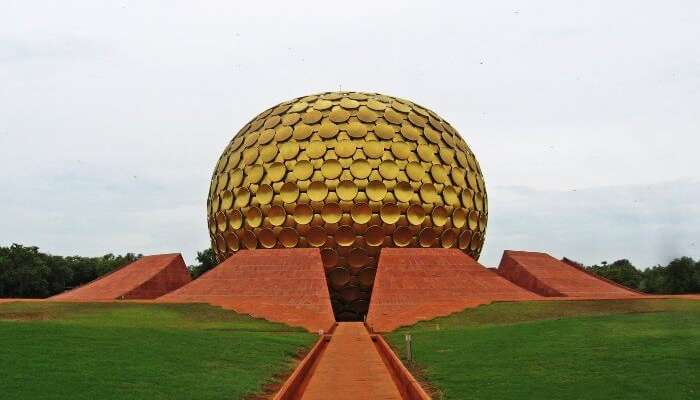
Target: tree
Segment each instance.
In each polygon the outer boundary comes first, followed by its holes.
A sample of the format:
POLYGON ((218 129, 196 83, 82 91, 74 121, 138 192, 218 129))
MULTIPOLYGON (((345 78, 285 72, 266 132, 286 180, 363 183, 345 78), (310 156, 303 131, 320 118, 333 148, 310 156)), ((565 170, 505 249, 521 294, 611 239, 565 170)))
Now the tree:
POLYGON ((688 257, 683 257, 672 260, 667 267, 667 286, 669 293, 677 294, 684 293, 689 293, 696 289, 694 279, 696 264, 692 258, 688 257))
POLYGON ((141 254, 128 253, 124 255, 116 255, 110 254, 100 257, 88 257, 72 256, 66 257, 47 254, 40 252, 38 247, 14 244, 8 247, 0 247, 0 297, 12 297, 41 298, 50 296, 91 281, 104 274, 112 271, 136 260, 142 256, 141 254))
POLYGON ((600 265, 594 265, 587 268, 590 271, 605 278, 630 288, 638 289, 642 279, 642 275, 640 271, 626 259, 621 259, 609 264, 604 261, 600 265))
POLYGON ((196 278, 218 265, 218 262, 215 256, 214 252, 212 248, 208 248, 204 250, 197 252, 196 260, 200 263, 197 265, 189 266, 190 272, 193 279, 196 278))

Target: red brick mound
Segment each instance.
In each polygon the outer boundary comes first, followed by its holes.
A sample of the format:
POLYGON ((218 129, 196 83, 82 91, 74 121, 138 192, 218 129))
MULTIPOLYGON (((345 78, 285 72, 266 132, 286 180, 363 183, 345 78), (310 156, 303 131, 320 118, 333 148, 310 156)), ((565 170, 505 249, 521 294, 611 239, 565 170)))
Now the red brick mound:
POLYGON ((497 272, 504 277, 522 287, 544 296, 551 297, 579 297, 593 299, 612 299, 641 297, 643 295, 610 281, 595 276, 580 268, 559 260, 545 253, 505 250, 497 272))
POLYGON ((84 301, 111 300, 120 299, 155 299, 192 281, 180 253, 175 254, 168 254, 147 256, 75 289, 61 293, 49 298, 49 300, 84 301))
POLYGON ((541 297, 522 288, 505 279, 493 271, 483 267, 470 257, 456 249, 385 248, 381 250, 367 321, 374 331, 385 332, 423 320, 427 320, 446 315, 468 308, 496 301, 516 301, 541 299, 541 297))
POLYGON ((239 251, 218 266, 180 289, 161 297, 158 301, 183 303, 203 302, 257 317, 294 326, 300 326, 310 331, 329 330, 335 323, 321 257, 318 249, 267 249, 239 251))

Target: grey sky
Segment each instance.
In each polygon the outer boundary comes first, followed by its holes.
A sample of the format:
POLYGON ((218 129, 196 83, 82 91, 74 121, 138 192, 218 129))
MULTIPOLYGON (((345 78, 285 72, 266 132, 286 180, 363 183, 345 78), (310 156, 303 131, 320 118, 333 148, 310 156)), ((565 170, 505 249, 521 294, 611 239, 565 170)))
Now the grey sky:
POLYGON ((129 251, 148 253, 179 251, 191 262, 195 251, 209 246, 204 212, 208 183, 215 161, 232 135, 255 114, 283 100, 315 92, 339 89, 373 91, 408 98, 435 110, 458 128, 476 154, 486 175, 490 204, 490 217, 483 263, 495 266, 503 249, 540 250, 590 263, 626 257, 642 268, 682 255, 700 257, 700 131, 700 5, 697 1, 397 2, 143 2, 0 1, 0 244, 30 243, 52 253, 93 255, 129 251))

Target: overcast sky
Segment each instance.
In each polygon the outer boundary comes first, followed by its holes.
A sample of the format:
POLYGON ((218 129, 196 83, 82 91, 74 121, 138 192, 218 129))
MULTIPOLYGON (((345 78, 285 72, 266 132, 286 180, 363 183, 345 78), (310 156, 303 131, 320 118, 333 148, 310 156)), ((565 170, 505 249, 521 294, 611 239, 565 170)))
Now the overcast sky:
POLYGON ((485 174, 491 210, 483 264, 496 265, 504 248, 543 251, 589 263, 626 258, 643 268, 683 255, 700 256, 700 1, 684 1, 408 2, 372 1, 332 2, 132 1, 0 1, 0 246, 19 241, 58 255, 98 255, 110 252, 181 252, 190 263, 196 251, 209 246, 205 206, 208 185, 215 162, 232 135, 254 115, 283 100, 320 91, 341 90, 373 91, 411 99, 436 111, 458 129, 477 156, 485 174))

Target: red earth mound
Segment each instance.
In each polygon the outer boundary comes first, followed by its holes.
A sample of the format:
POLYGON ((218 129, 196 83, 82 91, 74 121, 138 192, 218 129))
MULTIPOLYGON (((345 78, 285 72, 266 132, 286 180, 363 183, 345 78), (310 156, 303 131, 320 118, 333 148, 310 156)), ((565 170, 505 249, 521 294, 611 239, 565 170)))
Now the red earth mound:
POLYGON ((516 301, 541 299, 540 296, 524 289, 505 279, 495 272, 480 265, 470 257, 455 249, 386 248, 381 250, 367 321, 374 331, 385 332, 420 321, 450 314, 468 308, 496 301, 516 301))
POLYGON ((124 299, 153 299, 159 297, 188 283, 191 279, 181 255, 177 254, 168 254, 145 256, 136 261, 84 285, 69 291, 64 292, 49 298, 48 300, 69 301, 90 301, 124 299))
POLYGON ((261 318, 294 326, 299 326, 314 332, 321 330, 328 331, 335 322, 319 249, 301 248, 297 249, 243 250, 238 252, 213 269, 187 285, 158 299, 158 301, 183 303, 202 302, 261 318))
POLYGON ((554 297, 570 297, 598 299, 636 298, 643 295, 610 281, 595 276, 580 268, 559 260, 545 253, 507 250, 504 253, 498 269, 499 274, 520 286, 543 296, 554 297))

